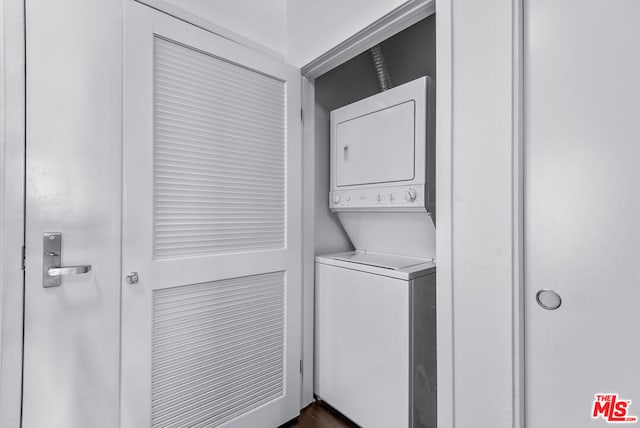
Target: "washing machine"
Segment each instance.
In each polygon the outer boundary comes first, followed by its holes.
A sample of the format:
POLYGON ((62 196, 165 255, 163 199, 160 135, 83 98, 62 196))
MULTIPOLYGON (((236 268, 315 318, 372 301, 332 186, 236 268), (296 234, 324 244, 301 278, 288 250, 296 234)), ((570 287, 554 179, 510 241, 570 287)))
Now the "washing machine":
POLYGON ((359 251, 316 257, 315 360, 315 390, 318 397, 360 426, 368 428, 390 428, 399 427, 432 428, 436 426, 436 319, 435 296, 435 264, 417 258, 359 251))

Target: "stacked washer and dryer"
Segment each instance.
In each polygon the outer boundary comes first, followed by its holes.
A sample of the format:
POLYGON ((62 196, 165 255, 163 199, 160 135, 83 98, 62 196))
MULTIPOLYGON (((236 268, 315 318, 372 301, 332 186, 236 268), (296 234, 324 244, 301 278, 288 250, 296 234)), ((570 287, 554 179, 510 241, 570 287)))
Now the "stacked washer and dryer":
POLYGON ((331 112, 330 209, 335 212, 354 246, 356 251, 316 257, 315 360, 315 392, 318 397, 359 425, 368 428, 432 428, 436 426, 436 329, 435 296, 435 112, 432 80, 426 76, 331 112))

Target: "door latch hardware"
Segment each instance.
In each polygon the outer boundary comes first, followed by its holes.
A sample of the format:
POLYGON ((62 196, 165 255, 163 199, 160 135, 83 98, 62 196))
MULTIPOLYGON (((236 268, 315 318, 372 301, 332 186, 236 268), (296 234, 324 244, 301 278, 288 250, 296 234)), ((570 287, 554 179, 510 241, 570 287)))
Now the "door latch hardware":
POLYGON ((87 273, 91 271, 91 265, 73 266, 61 266, 61 233, 57 232, 48 232, 43 234, 43 287, 47 288, 61 285, 62 276, 67 275, 74 275, 87 273))

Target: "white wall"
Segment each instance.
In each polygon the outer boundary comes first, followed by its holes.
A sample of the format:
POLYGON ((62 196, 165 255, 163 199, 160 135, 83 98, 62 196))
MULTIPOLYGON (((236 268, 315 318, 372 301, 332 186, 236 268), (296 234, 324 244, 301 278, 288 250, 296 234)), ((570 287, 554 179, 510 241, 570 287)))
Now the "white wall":
POLYGON ((279 53, 284 57, 287 50, 287 0, 281 0, 177 0, 166 0, 166 2, 242 36, 261 44, 279 53))
POLYGON ((164 0, 165 2, 265 46, 283 55, 290 64, 300 67, 306 64, 399 6, 413 0, 353 0, 349 1, 331 0, 241 0, 164 0))
POLYGON ((402 4, 410 2, 406 0, 352 0, 348 1, 340 0, 287 0, 288 50, 288 62, 298 67, 305 65, 402 4))

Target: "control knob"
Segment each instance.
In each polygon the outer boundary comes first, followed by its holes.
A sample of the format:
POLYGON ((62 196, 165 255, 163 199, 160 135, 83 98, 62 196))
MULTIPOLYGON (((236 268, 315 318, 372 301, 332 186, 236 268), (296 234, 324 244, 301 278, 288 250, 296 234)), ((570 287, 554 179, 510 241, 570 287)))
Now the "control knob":
POLYGON ((417 196, 417 194, 415 190, 413 189, 409 189, 405 194, 405 199, 410 202, 414 202, 416 200, 417 196))
POLYGON ((333 201, 336 205, 337 204, 340 202, 341 198, 340 194, 336 193, 334 194, 333 195, 333 201))

